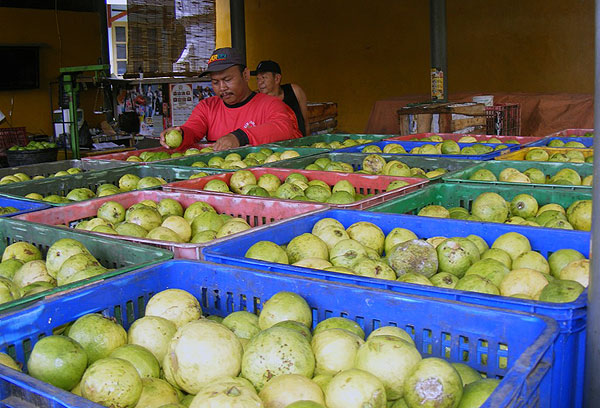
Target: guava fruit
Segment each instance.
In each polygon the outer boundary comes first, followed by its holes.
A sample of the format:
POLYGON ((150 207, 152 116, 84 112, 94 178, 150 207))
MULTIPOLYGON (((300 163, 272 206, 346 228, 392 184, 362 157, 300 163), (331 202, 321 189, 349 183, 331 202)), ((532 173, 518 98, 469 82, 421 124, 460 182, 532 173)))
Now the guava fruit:
POLYGON ((578 200, 570 205, 566 212, 567 218, 569 222, 576 230, 589 231, 591 230, 592 214, 592 200, 578 200))
POLYGON ((469 177, 469 180, 482 181, 497 181, 497 177, 494 174, 494 173, 487 169, 480 169, 475 172, 469 177))
POLYGON ((146 236, 146 238, 160 241, 175 242, 179 243, 183 241, 179 235, 174 231, 166 227, 160 226, 150 230, 146 236))
POLYGON ((492 248, 496 248, 501 249, 508 253, 511 258, 512 262, 520 255, 525 252, 531 251, 531 245, 529 241, 526 237, 519 233, 514 232, 510 232, 502 235, 497 238, 492 245, 492 248))
POLYGON ((287 253, 278 245, 270 241, 259 241, 251 246, 246 252, 245 257, 248 258, 278 263, 289 264, 289 259, 287 253))
POLYGON ((449 218, 450 214, 448 210, 444 207, 440 205, 427 205, 420 210, 417 215, 422 216, 441 218, 449 218))
POLYGON ((312 339, 312 335, 310 329, 304 324, 297 321, 291 320, 285 320, 277 323, 270 327, 283 327, 291 329, 296 331, 302 335, 310 342, 312 339))
POLYGON ((159 178, 150 176, 148 176, 140 179, 137 184, 136 187, 138 190, 151 188, 153 187, 157 187, 163 184, 159 178))
POLYGON ((160 200, 158 204, 157 209, 160 215, 164 217, 172 215, 183 216, 184 211, 182 205, 178 201, 169 198, 165 198, 160 200))
POLYGON ((64 281, 64 285, 75 282, 87 279, 96 276, 100 275, 112 269, 107 269, 102 266, 92 266, 80 271, 79 271, 72 275, 64 281))
POLYGON ((20 289, 35 282, 47 282, 52 284, 56 284, 56 280, 48 274, 44 260, 34 260, 26 263, 21 266, 14 275, 12 279, 13 283, 20 289))
POLYGON ((380 255, 383 253, 385 236, 381 228, 374 224, 369 222, 360 221, 353 224, 346 229, 346 231, 351 239, 360 242, 363 246, 371 248, 377 251, 380 255))
POLYGON ((394 336, 380 335, 368 339, 357 351, 354 368, 360 369, 368 372, 376 376, 383 384, 385 388, 387 398, 393 400, 404 397, 404 384, 406 379, 422 358, 414 345, 394 336))
POLYGON ((471 211, 473 215, 480 218, 481 220, 489 222, 496 222, 501 223, 507 220, 509 208, 503 197, 495 193, 487 192, 486 193, 480 194, 474 201, 472 205, 471 211))
POLYGON ((90 253, 84 252, 72 256, 67 259, 61 266, 56 276, 56 281, 59 286, 70 280, 71 277, 77 273, 86 269, 93 266, 102 266, 90 253))
POLYGON ((329 261, 335 266, 342 266, 351 269, 356 262, 367 257, 367 252, 364 246, 356 240, 350 239, 345 239, 336 243, 329 252, 329 261))
POLYGON ((85 371, 80 384, 81 389, 81 393, 83 397, 106 406, 121 407, 134 407, 137 403, 141 395, 143 387, 142 381, 134 367, 127 361, 116 358, 104 358, 95 362, 85 371))
POLYGON ((257 180, 253 173, 247 170, 240 170, 233 173, 230 178, 229 185, 232 191, 237 193, 241 193, 242 188, 247 184, 251 184, 255 185, 257 184, 257 180))
POLYGON ((145 316, 134 321, 129 329, 128 336, 128 343, 138 345, 143 347, 152 353, 159 363, 161 364, 167 352, 168 344, 175 333, 177 329, 176 325, 169 320, 158 316, 145 316))
POLYGON ((266 407, 287 407, 291 404, 297 401, 309 400, 323 405, 325 403, 323 392, 319 386, 311 380, 299 374, 282 374, 268 381, 262 390, 260 391, 259 396, 264 403, 266 407))
POLYGON ((420 406, 447 408, 457 406, 462 397, 463 391, 462 381, 460 376, 456 370, 451 364, 440 358, 431 357, 424 359, 417 363, 415 368, 405 381, 404 390, 404 399, 409 407, 420 406))
POLYGON ((145 313, 146 316, 157 316, 162 317, 174 323, 178 328, 191 321, 198 320, 202 315, 202 309, 197 299, 189 292, 179 289, 167 289, 153 295, 149 300, 146 306, 145 313))
POLYGON ((125 208, 120 203, 113 201, 108 201, 103 204, 98 208, 97 213, 97 217, 101 218, 110 223, 115 224, 121 222, 125 220, 125 208))
POLYGON ((172 129, 167 132, 164 137, 165 143, 170 148, 178 148, 182 143, 183 139, 183 135, 181 131, 177 129, 172 129))
POLYGON ((446 272, 439 272, 431 277, 430 280, 433 285, 437 287, 450 288, 454 288, 460 279, 456 275, 446 272))
POLYGON ((131 223, 136 224, 143 228, 147 231, 150 231, 158 227, 162 224, 162 218, 158 211, 149 207, 145 206, 134 209, 126 214, 126 218, 127 222, 131 223))
POLYGON ((475 274, 470 274, 472 275, 467 275, 460 279, 454 289, 488 294, 499 295, 500 293, 499 289, 492 282, 486 278, 475 274))
POLYGON ((313 331, 313 336, 323 331, 334 328, 343 329, 352 333, 358 336, 362 339, 365 339, 365 334, 361 327, 354 321, 347 318, 341 317, 333 317, 324 320, 318 323, 313 331))
POLYGON ((304 267, 313 269, 317 269, 322 270, 333 266, 329 261, 319 258, 305 258, 298 261, 291 265, 304 267))
POLYGON ((393 247, 401 243, 418 238, 416 234, 409 230, 404 228, 394 228, 389 232, 385 238, 384 245, 384 250, 386 254, 390 252, 393 247))
POLYGON ((457 237, 448 239, 439 245, 438 245, 436 249, 440 272, 446 272, 451 273, 461 278, 469 267, 480 259, 480 254, 478 248, 473 242, 466 238, 457 237))
POLYGON ((264 404, 257 394, 252 384, 243 378, 239 377, 222 377, 211 382, 203 387, 201 391, 196 396, 192 395, 186 396, 182 403, 190 397, 189 408, 211 408, 215 407, 232 408, 262 408, 264 404))
POLYGON ((530 180, 532 183, 539 184, 546 184, 546 177, 545 175, 540 169, 536 168, 529 168, 523 172, 530 180))
POLYGON ((212 230, 213 231, 218 231, 224 224, 223 218, 219 216, 216 212, 206 211, 195 217, 191 223, 191 230, 192 236, 202 231, 212 230))
POLYGON ((140 182, 140 178, 136 175, 132 174, 126 174, 120 178, 119 181, 118 186, 121 190, 125 192, 135 190, 137 187, 139 180, 140 182))
POLYGON ((68 337, 60 335, 52 335, 40 339, 35 345, 27 362, 28 372, 32 377, 60 388, 69 391, 79 383, 87 367, 88 359, 86 352, 77 342, 68 337))
POLYGON ((381 279, 394 280, 397 278, 396 274, 392 268, 388 265, 381 261, 364 258, 355 263, 352 268, 355 275, 376 278, 381 279))
POLYGON ((67 194, 66 198, 71 201, 83 201, 88 200, 95 197, 96 195, 94 192, 86 188, 77 188, 72 190, 67 194))
POLYGON ((544 150, 535 148, 530 150, 526 153, 525 160, 530 161, 548 161, 549 158, 549 154, 544 150))
POLYGON ((452 365, 457 371, 460 375, 463 386, 482 379, 482 377, 480 373, 474 369, 463 363, 453 362, 452 365))
POLYGON ((329 408, 361 408, 365 407, 378 408, 386 408, 386 394, 384 385, 376 376, 366 371, 354 368, 340 372, 335 375, 326 386, 325 392, 326 406, 329 408))
MULTIPOLYGON (((325 408, 325 406, 324 405, 313 401, 307 400, 298 400, 286 406, 286 408, 325 408)), ((313 381, 314 383, 314 378, 313 381)))
POLYGON ((210 180, 204 185, 203 190, 217 192, 223 192, 225 193, 230 192, 229 185, 228 187, 227 183, 222 180, 218 179, 212 179, 214 180, 210 180))
POLYGON ((367 340, 377 336, 392 336, 397 337, 405 341, 414 346, 414 341, 406 331, 398 327, 394 326, 383 326, 373 331, 368 337, 367 340))
POLYGON ((247 345, 242 359, 241 370, 242 376, 250 381, 259 392, 270 379, 282 374, 299 374, 312 379, 315 367, 315 358, 309 342, 303 335, 292 329, 281 327, 270 327, 254 336, 247 345))
POLYGON ((374 174, 378 174, 382 172, 384 167, 387 161, 382 157, 378 155, 374 154, 368 154, 363 160, 362 165, 362 169, 374 174))
POLYGON ((2 263, 10 259, 16 259, 24 263, 35 260, 42 260, 42 255, 39 249, 30 243, 26 242, 16 242, 6 247, 2 256, 2 263))
POLYGON ((136 407, 143 407, 154 408, 152 407, 170 408, 169 406, 173 404, 175 408, 179 408, 179 399, 178 394, 174 387, 166 381, 158 378, 148 377, 150 378, 142 378, 142 386, 143 384, 142 392, 136 407))
POLYGON ((105 358, 115 349, 127 343, 127 334, 123 328, 111 319, 98 314, 87 314, 77 319, 70 328, 68 336, 80 344, 86 352, 89 363, 105 358))
POLYGON ((89 253, 89 252, 84 245, 74 239, 68 238, 63 238, 53 243, 48 250, 46 257, 46 267, 49 275, 55 278, 57 275, 63 263, 72 256, 82 253, 89 253))
POLYGON ((288 244, 286 250, 290 264, 306 258, 320 258, 326 260, 330 259, 327 244, 318 237, 310 233, 305 233, 293 238, 288 244))
POLYGON ((428 278, 437 273, 438 267, 438 258, 435 247, 426 242, 418 239, 414 239, 399 244, 394 247, 386 257, 388 263, 400 278, 403 274, 410 273, 420 274, 428 278))
POLYGON ((560 271, 568 264, 572 261, 580 260, 586 258, 580 252, 572 249, 561 249, 555 252, 554 252, 548 257, 548 261, 550 269, 552 276, 558 278, 560 271))
POLYGON ((429 279, 423 275, 416 273, 410 273, 410 272, 402 275, 397 278, 397 281, 408 283, 424 285, 429 286, 433 286, 433 285, 429 279))
POLYGON ((176 386, 191 394, 196 394, 208 383, 220 377, 227 376, 236 377, 240 372, 243 351, 241 343, 232 331, 222 324, 206 319, 202 319, 189 322, 179 327, 169 344, 163 363, 163 368, 167 367, 165 373, 168 369, 176 386), (190 350, 195 350, 191 354, 190 350))
POLYGON ((252 313, 245 311, 237 311, 228 315, 222 320, 222 324, 229 328, 238 338, 249 339, 261 331, 258 324, 258 316, 252 313))
POLYGON ((218 230, 216 234, 216 238, 220 238, 240 232, 246 231, 251 228, 244 220, 237 218, 232 218, 232 219, 224 223, 222 227, 218 230))
POLYGON ((528 194, 520 194, 515 196, 510 203, 510 213, 514 216, 519 216, 523 218, 527 218, 532 217, 536 215, 538 210, 538 204, 536 199, 532 196, 528 194))
POLYGON ((478 275, 492 282, 495 286, 499 286, 504 277, 511 271, 506 265, 499 261, 493 258, 485 258, 476 262, 469 267, 466 272, 464 276, 474 275, 478 275))
POLYGON ((557 279, 546 285, 540 294, 539 299, 540 301, 561 303, 566 303, 575 301, 583 291, 585 288, 578 282, 570 280, 565 280, 557 279))
POLYGON ((327 246, 328 250, 330 250, 340 241, 346 239, 350 239, 349 235, 344 228, 337 225, 332 224, 323 228, 319 228, 315 233, 313 228, 313 234, 320 238, 327 246))
POLYGON ((518 294, 523 294, 537 300, 543 289, 548 284, 548 280, 542 273, 532 269, 522 268, 520 269, 515 269, 508 273, 499 286, 500 292, 503 296, 512 296, 518 294))
POLYGON ((211 230, 206 230, 197 233, 193 235, 191 241, 190 239, 190 243, 203 243, 211 241, 215 239, 216 239, 216 232, 211 230))
POLYGON ((326 201, 326 203, 331 204, 336 204, 340 205, 349 204, 355 202, 355 197, 349 193, 345 191, 339 191, 332 193, 332 194, 326 201))
POLYGON ((512 267, 513 269, 526 268, 533 269, 546 274, 550 274, 550 268, 548 263, 546 259, 539 253, 535 251, 528 251, 519 255, 513 262, 512 267))
POLYGON ((11 357, 8 354, 0 352, 0 365, 2 365, 13 369, 18 371, 22 371, 18 363, 11 357))
POLYGON ((258 324, 261 330, 267 329, 279 322, 289 320, 300 322, 308 327, 312 327, 312 313, 310 308, 304 299, 300 296, 292 292, 281 291, 275 294, 264 304, 259 316, 258 324))
POLYGON ((171 215, 164 219, 160 227, 165 227, 175 232, 179 237, 181 242, 187 242, 191 239, 192 233, 192 229, 189 223, 181 216, 171 215))
POLYGON ((54 288, 57 285, 51 283, 42 281, 38 281, 30 284, 22 288, 21 289, 21 293, 22 297, 25 297, 43 292, 54 288))
POLYGON ((354 197, 356 193, 354 186, 347 180, 340 180, 333 186, 331 190, 332 194, 334 194, 338 192, 345 192, 349 194, 354 197))
POLYGON ((115 231, 120 235, 137 237, 142 238, 146 237, 148 231, 142 227, 136 224, 128 222, 123 222, 115 227, 115 231))
POLYGON ((183 215, 184 219, 190 223, 191 223, 198 217, 202 215, 206 212, 217 213, 213 206, 205 202, 201 201, 197 201, 188 206, 183 215))
POLYGON ((160 374, 160 365, 158 361, 151 351, 148 350, 142 346, 134 344, 126 344, 115 349, 110 353, 109 357, 122 359, 130 362, 136 369, 142 379, 151 377, 158 378, 160 374))
POLYGON ((487 378, 475 381, 466 385, 463 391, 463 395, 457 408, 474 408, 482 406, 499 384, 501 380, 495 379, 487 378))
POLYGON ((587 259, 581 259, 579 260, 572 261, 562 268, 558 274, 558 278, 564 280, 570 280, 575 281, 579 283, 584 287, 588 287, 589 283, 589 277, 590 261, 587 259))
POLYGON ((333 218, 324 218, 315 223, 311 232, 316 235, 317 235, 320 230, 325 228, 329 226, 336 226, 340 228, 345 230, 344 226, 337 220, 333 218))

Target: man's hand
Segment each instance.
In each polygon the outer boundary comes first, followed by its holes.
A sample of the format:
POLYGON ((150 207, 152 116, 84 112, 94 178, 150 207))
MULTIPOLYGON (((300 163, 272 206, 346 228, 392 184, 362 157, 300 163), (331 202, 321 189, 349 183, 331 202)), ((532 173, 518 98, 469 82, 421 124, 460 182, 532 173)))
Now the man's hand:
MULTIPOLYGON (((240 146, 239 142, 237 138, 234 134, 230 133, 219 138, 213 146, 213 151, 221 151, 230 149, 235 148, 240 146)), ((162 139, 162 133, 161 136, 162 139)))
POLYGON ((181 131, 181 128, 179 127, 171 127, 162 131, 160 135, 160 144, 164 147, 168 149, 170 149, 170 148, 166 143, 165 139, 165 135, 170 131, 172 130, 176 130, 181 131))

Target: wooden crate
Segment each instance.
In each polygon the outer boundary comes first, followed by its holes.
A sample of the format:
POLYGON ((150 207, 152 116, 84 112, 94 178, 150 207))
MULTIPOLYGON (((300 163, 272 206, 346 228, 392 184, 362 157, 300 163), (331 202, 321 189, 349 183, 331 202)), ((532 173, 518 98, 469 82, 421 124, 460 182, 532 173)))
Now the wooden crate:
POLYGON ((433 103, 404 107, 398 110, 399 134, 402 135, 437 132, 442 133, 460 133, 485 134, 486 130, 486 113, 484 104, 472 103, 433 103))

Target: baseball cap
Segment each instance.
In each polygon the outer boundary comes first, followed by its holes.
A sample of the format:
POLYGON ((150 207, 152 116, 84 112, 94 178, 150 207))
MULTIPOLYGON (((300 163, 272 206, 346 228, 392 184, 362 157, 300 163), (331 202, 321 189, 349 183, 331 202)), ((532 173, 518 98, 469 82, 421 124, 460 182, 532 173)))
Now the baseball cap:
POLYGON ((202 76, 214 72, 219 72, 229 68, 236 65, 241 65, 245 66, 245 62, 243 57, 239 50, 233 48, 228 47, 224 48, 215 49, 208 61, 207 69, 199 75, 202 76))
POLYGON ((271 72, 281 74, 281 69, 278 63, 274 61, 270 60, 264 60, 266 61, 261 61, 258 65, 255 71, 251 71, 250 74, 254 76, 260 73, 269 72, 271 72))

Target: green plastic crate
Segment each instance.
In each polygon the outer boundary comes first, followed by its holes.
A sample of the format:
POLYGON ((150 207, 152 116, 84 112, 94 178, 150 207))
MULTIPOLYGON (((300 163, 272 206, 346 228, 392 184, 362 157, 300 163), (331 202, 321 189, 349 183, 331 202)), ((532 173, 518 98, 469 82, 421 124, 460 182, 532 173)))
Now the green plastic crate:
MULTIPOLYGON (((70 168, 78 168, 85 172, 89 171, 102 170, 119 167, 128 167, 134 165, 134 163, 127 162, 127 163, 104 160, 65 160, 61 161, 41 163, 5 168, 0 169, 0 178, 17 173, 24 173, 31 177, 39 175, 46 177, 51 176, 60 171, 64 171, 70 168)), ((60 176, 63 177, 70 177, 68 176, 60 176)))
POLYGON ((89 284, 96 281, 105 279, 170 259, 174 256, 170 251, 136 243, 132 243, 75 231, 70 229, 50 226, 12 219, 2 218, 0 222, 0 253, 3 253, 6 247, 14 242, 25 241, 31 243, 40 249, 45 258, 48 248, 59 239, 68 238, 74 239, 82 243, 103 266, 114 270, 94 277, 62 286, 9 302, 0 304, 0 313, 21 308, 47 296, 89 284))
POLYGON ((486 181, 468 180, 477 170, 486 169, 493 173, 498 177, 501 171, 507 168, 514 168, 522 172, 531 168, 539 168, 544 174, 552 176, 560 170, 564 168, 570 168, 578 172, 582 179, 587 176, 593 175, 593 164, 588 163, 538 162, 532 161, 487 161, 466 169, 454 172, 441 177, 446 182, 488 185, 516 186, 514 185, 525 186, 532 188, 553 188, 575 190, 585 190, 591 192, 592 186, 578 186, 551 184, 523 183, 516 183, 497 181, 486 181))
POLYGON ((578 200, 592 199, 592 193, 559 189, 539 188, 533 189, 529 187, 512 185, 508 186, 495 186, 461 183, 438 183, 370 208, 367 211, 417 215, 422 208, 431 205, 440 205, 446 208, 457 207, 463 207, 470 211, 474 200, 481 194, 487 192, 497 193, 509 202, 517 195, 525 193, 534 197, 540 206, 551 203, 559 204, 566 208, 574 202, 578 200))
POLYGON ((287 147, 298 147, 309 148, 314 143, 322 142, 329 143, 336 141, 342 142, 348 139, 366 139, 372 141, 380 141, 394 136, 396 135, 384 134, 385 135, 379 134, 320 134, 318 135, 312 135, 301 138, 286 140, 270 144, 270 146, 287 147))
MULTIPOLYGON (((329 151, 329 149, 316 148, 302 149, 297 149, 286 147, 279 147, 268 145, 259 145, 261 146, 243 147, 215 153, 209 153, 177 158, 169 160, 162 161, 156 164, 158 166, 167 166, 190 167, 195 162, 202 161, 207 163, 212 157, 220 157, 224 158, 231 153, 237 153, 244 159, 249 153, 257 153, 262 149, 267 148, 277 152, 283 152, 292 150, 297 151, 300 155, 299 157, 309 156, 329 151)), ((217 170, 216 168, 206 167, 194 167, 194 169, 203 170, 217 170)), ((236 169, 217 169, 219 170, 231 172, 238 170, 236 169)), ((272 163, 280 163, 280 161, 272 163)), ((260 166, 251 166, 254 167, 261 167, 260 166)))
POLYGON ((97 187, 102 184, 114 184, 118 186, 118 182, 121 177, 126 174, 135 174, 141 178, 149 176, 161 177, 167 181, 167 183, 180 180, 185 180, 194 174, 204 171, 210 174, 220 174, 220 171, 209 171, 193 168, 185 167, 161 166, 155 164, 151 165, 136 165, 96 171, 92 171, 78 174, 67 177, 63 177, 35 180, 24 183, 14 183, 0 186, 0 195, 29 201, 46 203, 53 206, 60 206, 69 205, 69 203, 48 203, 43 201, 24 198, 27 194, 35 192, 44 196, 55 194, 64 196, 71 190, 78 188, 89 188, 95 192, 97 187))
MULTIPOLYGON (((396 160, 404 163, 410 167, 417 167, 421 168, 426 172, 441 168, 445 168, 448 172, 446 175, 452 172, 470 167, 481 162, 473 160, 448 158, 422 157, 417 157, 403 156, 391 154, 377 154, 387 161, 396 160)), ((369 154, 359 153, 320 153, 320 154, 304 157, 299 157, 279 162, 262 165, 263 168, 278 168, 303 169, 310 164, 314 163, 317 159, 326 157, 334 161, 341 161, 352 165, 355 171, 361 170, 363 160, 369 154)), ((432 181, 442 178, 439 176, 428 180, 432 181)))

